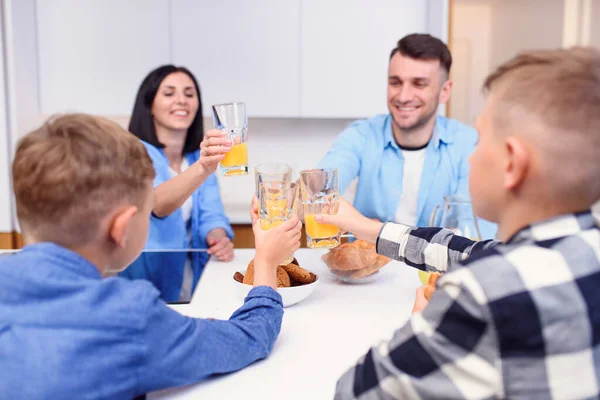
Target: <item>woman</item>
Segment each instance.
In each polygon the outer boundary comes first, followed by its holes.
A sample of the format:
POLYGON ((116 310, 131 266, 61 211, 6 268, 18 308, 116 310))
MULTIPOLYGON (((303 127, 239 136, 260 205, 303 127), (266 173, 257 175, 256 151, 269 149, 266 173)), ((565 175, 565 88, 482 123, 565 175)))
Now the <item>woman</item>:
POLYGON ((146 249, 160 249, 209 248, 208 253, 145 253, 120 275, 134 279, 149 279, 158 288, 166 301, 188 301, 210 255, 221 261, 230 261, 233 257, 232 230, 224 211, 214 171, 231 144, 220 130, 209 130, 204 137, 200 92, 197 82, 192 73, 185 68, 166 65, 153 70, 144 80, 138 91, 128 130, 142 140, 154 164, 156 175, 154 184, 155 200, 146 249))

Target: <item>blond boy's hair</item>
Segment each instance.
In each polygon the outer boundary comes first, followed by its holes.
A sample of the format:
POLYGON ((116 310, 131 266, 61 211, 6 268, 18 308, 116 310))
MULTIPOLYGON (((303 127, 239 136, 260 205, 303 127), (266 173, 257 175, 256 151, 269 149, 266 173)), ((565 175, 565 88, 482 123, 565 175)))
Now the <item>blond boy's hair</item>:
POLYGON ((21 227, 26 237, 31 237, 38 241, 51 241, 68 247, 85 245, 97 236, 100 222, 111 211, 121 205, 143 205, 151 188, 155 173, 152 162, 143 145, 138 139, 115 123, 104 118, 82 114, 69 114, 50 118, 41 127, 25 136, 18 145, 12 167, 13 183, 16 199, 17 213, 21 227))
POLYGON ((576 47, 568 49, 531 51, 522 53, 499 67, 486 79, 484 86, 496 100, 493 117, 497 130, 526 135, 539 151, 542 170, 549 183, 549 193, 564 199, 579 200, 591 204, 600 198, 600 51, 593 48, 576 47))

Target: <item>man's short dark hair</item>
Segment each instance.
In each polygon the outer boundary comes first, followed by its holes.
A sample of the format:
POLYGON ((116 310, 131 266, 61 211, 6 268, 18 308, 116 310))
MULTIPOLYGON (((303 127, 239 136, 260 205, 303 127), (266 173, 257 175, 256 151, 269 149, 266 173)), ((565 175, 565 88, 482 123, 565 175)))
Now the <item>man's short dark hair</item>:
POLYGON ((410 34, 399 40, 396 47, 391 52, 390 59, 398 52, 402 55, 412 59, 423 60, 439 60, 441 67, 449 74, 452 63, 452 56, 447 46, 439 39, 428 34, 410 34))

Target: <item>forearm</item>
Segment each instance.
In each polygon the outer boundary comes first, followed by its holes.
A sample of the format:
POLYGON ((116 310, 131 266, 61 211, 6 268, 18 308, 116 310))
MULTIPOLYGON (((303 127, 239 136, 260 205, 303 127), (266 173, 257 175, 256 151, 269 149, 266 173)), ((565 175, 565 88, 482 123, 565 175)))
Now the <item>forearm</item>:
POLYGON ((158 186, 154 189, 155 199, 155 205, 153 211, 155 215, 162 218, 171 214, 181 207, 186 200, 202 185, 209 175, 202 167, 194 163, 190 168, 178 175, 166 181, 158 186))
POLYGON ((388 223, 382 228, 377 244, 377 252, 388 257, 401 261, 421 270, 443 272, 447 271, 449 265, 466 260, 473 253, 492 247, 498 243, 493 241, 478 242, 456 235, 452 231, 439 228, 413 228, 402 224, 388 223))
POLYGON ((276 273, 277 265, 269 261, 264 257, 258 254, 257 254, 254 260, 254 287, 263 286, 267 286, 276 289, 277 287, 277 282, 276 273))
POLYGON ((233 372, 267 356, 270 352, 280 331, 283 313, 283 308, 280 295, 268 287, 253 288, 248 295, 243 306, 234 312, 229 320, 210 320, 185 317, 163 305, 157 306, 154 314, 146 329, 147 334, 145 363, 140 368, 140 387, 143 393, 170 387, 192 384, 215 374, 233 372))
POLYGON ((372 243, 376 243, 379 235, 384 224, 378 221, 370 219, 364 218, 357 227, 352 230, 352 232, 356 238, 368 241, 372 243))
POLYGON ((210 361, 207 374, 224 373, 238 370, 258 360, 268 356, 280 331, 283 314, 283 308, 280 295, 269 288, 261 287, 252 289, 245 301, 244 305, 234 312, 228 321, 207 321, 211 330, 207 333, 209 337, 204 337, 198 339, 207 344, 203 348, 202 354, 197 354, 210 361))

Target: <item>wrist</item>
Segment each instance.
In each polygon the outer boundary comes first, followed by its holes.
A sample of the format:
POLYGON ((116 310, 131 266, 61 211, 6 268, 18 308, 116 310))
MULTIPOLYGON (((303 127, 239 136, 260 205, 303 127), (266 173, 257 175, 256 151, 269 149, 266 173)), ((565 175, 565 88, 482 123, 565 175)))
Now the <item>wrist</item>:
POLYGON ((202 164, 198 161, 193 164, 194 168, 195 166, 195 171, 194 169, 197 178, 202 178, 206 177, 211 174, 210 173, 203 164, 202 164))
POLYGON ((267 268, 271 270, 275 270, 278 266, 278 262, 274 260, 270 257, 262 252, 261 252, 257 250, 254 260, 255 269, 256 271, 256 267, 261 268, 267 268))
POLYGON ((218 238, 218 239, 226 237, 228 237, 227 233, 225 230, 225 229, 218 227, 220 228, 214 228, 208 232, 207 237, 218 238))
POLYGON ((383 225, 383 223, 378 221, 368 219, 368 220, 363 223, 360 229, 356 232, 356 236, 360 239, 362 239, 370 242, 375 243, 383 225))

